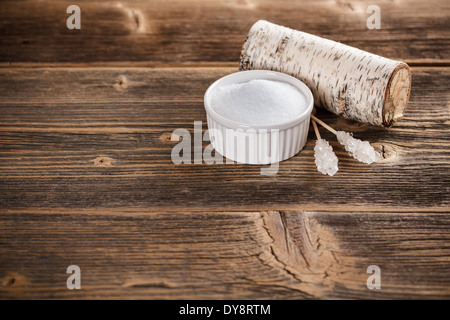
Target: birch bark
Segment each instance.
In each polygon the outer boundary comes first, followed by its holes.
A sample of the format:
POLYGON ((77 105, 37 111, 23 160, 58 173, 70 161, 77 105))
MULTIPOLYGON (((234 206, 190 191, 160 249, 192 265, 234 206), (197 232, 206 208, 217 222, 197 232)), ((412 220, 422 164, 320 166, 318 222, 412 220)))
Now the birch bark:
POLYGON ((373 54, 330 40, 260 20, 252 26, 241 52, 240 65, 240 70, 265 69, 287 73, 300 79, 310 88, 314 96, 315 104, 345 118, 381 126, 389 127, 402 117, 406 108, 409 98, 411 82, 411 73, 407 64, 402 62, 389 59, 373 54))

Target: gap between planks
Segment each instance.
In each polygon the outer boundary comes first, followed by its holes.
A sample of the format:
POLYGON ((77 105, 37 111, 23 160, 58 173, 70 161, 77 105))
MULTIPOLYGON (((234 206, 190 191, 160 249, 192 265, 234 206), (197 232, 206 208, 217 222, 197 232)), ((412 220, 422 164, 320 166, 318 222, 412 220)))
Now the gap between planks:
POLYGON ((420 216, 424 214, 439 214, 448 215, 448 207, 404 208, 387 208, 372 206, 349 206, 351 205, 339 206, 333 205, 333 208, 324 205, 310 204, 312 205, 292 206, 267 206, 263 208, 236 206, 224 208, 220 207, 203 208, 187 207, 149 207, 143 208, 123 207, 119 208, 115 207, 109 208, 68 208, 64 207, 46 208, 38 208, 38 207, 24 208, 0 209, 0 215, 33 214, 46 214, 51 215, 55 214, 64 215, 72 215, 76 214, 81 215, 120 216, 138 217, 139 216, 157 216, 161 214, 179 214, 183 215, 198 214, 200 215, 213 213, 229 215, 242 214, 254 214, 273 211, 282 212, 315 213, 331 213, 339 215, 384 215, 388 214, 416 216, 420 216))
MULTIPOLYGON (((180 68, 228 68, 239 67, 239 61, 233 62, 198 62, 176 63, 143 62, 129 61, 115 62, 117 61, 107 62, 77 63, 73 62, 69 63, 56 63, 12 62, 0 62, 0 68, 159 68, 163 69, 180 68)), ((450 60, 437 60, 431 59, 429 60, 420 59, 416 60, 401 60, 406 63, 411 67, 418 68, 443 67, 450 67, 450 60)))

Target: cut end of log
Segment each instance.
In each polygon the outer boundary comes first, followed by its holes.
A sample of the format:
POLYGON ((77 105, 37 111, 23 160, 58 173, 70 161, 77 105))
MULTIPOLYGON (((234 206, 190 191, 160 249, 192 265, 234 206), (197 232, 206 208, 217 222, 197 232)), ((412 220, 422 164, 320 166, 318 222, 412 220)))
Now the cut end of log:
POLYGON ((382 112, 383 126, 390 127, 403 117, 405 111, 409 100, 411 85, 411 72, 409 66, 404 63, 400 63, 393 72, 389 80, 385 93, 385 97, 382 112))

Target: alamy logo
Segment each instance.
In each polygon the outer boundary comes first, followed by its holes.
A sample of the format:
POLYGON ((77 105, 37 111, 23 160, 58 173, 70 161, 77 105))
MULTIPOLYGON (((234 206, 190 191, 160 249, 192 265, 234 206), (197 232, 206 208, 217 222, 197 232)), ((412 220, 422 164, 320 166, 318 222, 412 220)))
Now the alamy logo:
POLYGON ((372 275, 368 277, 366 284, 368 289, 372 290, 375 289, 381 289, 381 270, 379 266, 375 265, 370 265, 365 272, 372 275))
MULTIPOLYGON (((174 164, 200 164, 204 163, 209 165, 214 164, 224 164, 223 156, 210 144, 203 149, 202 146, 203 142, 210 141, 210 136, 213 143, 215 138, 216 141, 224 141, 222 130, 206 130, 203 134, 202 127, 202 121, 194 121, 193 153, 192 150, 191 134, 189 130, 180 128, 173 131, 171 137, 171 141, 179 141, 179 143, 173 147, 171 154, 171 159, 174 164), (192 152, 193 154, 193 162, 192 159, 192 152)), ((233 130, 230 129, 228 134, 224 137, 233 139, 225 139, 227 142, 223 144, 222 148, 226 149, 228 153, 236 157, 245 154, 245 149, 253 142, 245 138, 245 134, 257 134, 249 129, 245 131, 233 130)), ((259 170, 261 175, 273 175, 277 173, 279 168, 279 162, 273 160, 278 158, 278 149, 280 144, 279 139, 278 130, 274 129, 270 131, 272 136, 271 143, 271 149, 267 150, 267 154, 262 155, 261 163, 272 164, 268 167, 263 167, 259 170)), ((235 164, 233 160, 226 157, 225 164, 235 164)))
POLYGON ((67 6, 66 13, 72 14, 67 18, 66 25, 69 30, 70 29, 81 29, 81 10, 79 6, 75 5, 70 5, 68 8, 67 6))
POLYGON ((370 5, 367 9, 367 13, 371 14, 368 18, 366 22, 366 25, 368 29, 380 29, 381 27, 381 10, 379 6, 375 5, 370 5))
POLYGON ((79 266, 75 265, 72 265, 67 268, 66 273, 70 273, 71 274, 68 278, 66 282, 67 288, 71 290, 74 289, 81 289, 81 271, 79 266))

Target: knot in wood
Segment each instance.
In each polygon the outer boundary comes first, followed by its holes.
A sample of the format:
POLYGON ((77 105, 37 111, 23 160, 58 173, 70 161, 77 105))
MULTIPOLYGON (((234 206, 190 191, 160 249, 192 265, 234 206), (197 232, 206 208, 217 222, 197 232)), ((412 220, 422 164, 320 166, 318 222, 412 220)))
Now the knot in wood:
POLYGON ((116 79, 114 84, 113 86, 117 91, 121 91, 125 90, 128 86, 128 82, 127 78, 123 75, 119 75, 116 79))
POLYGON ((105 156, 100 156, 93 160, 95 166, 105 167, 112 166, 113 159, 109 157, 105 156))

